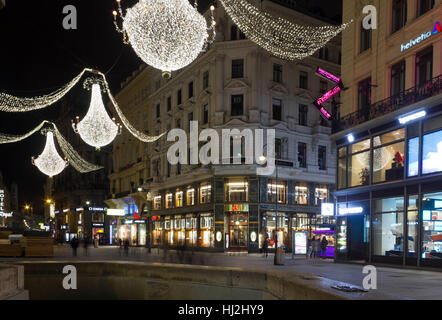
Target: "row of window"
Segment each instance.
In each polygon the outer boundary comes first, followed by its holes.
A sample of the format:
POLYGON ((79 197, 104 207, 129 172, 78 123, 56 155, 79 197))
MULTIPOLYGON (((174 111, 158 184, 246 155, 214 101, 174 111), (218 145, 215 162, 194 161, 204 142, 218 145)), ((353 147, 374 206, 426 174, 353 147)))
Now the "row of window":
POLYGON ((442 172, 442 130, 435 131, 435 129, 440 128, 442 117, 435 117, 426 121, 423 126, 423 134, 419 134, 419 123, 415 123, 407 128, 407 137, 405 132, 405 128, 398 129, 384 134, 343 147, 338 149, 338 187, 342 189, 375 183, 379 183, 404 179, 404 173, 408 177, 412 177, 434 173, 442 172))
MULTIPOLYGON (((406 25, 408 12, 407 0, 393 0, 392 5, 392 33, 393 33, 401 29, 406 25)), ((434 0, 417 0, 417 7, 416 16, 422 15, 430 10, 434 7, 434 0)))
MULTIPOLYGON (((384 198, 384 199, 375 200, 372 228, 373 226, 373 254, 379 256, 400 257, 404 256, 416 258, 419 250, 421 254, 421 259, 442 259, 442 243, 440 240, 442 236, 442 193, 435 193, 433 194, 424 194, 422 198, 422 207, 419 209, 419 199, 418 195, 410 195, 407 197, 384 198)), ((371 225, 367 223, 366 229, 371 225)))
MULTIPOLYGON (((393 0, 392 21, 392 31, 393 33, 401 29, 406 25, 407 21, 407 0, 393 0)), ((360 52, 364 52, 372 47, 372 29, 365 29, 361 23, 360 29, 361 33, 360 40, 360 52)), ((422 15, 430 10, 434 7, 434 0, 417 0, 417 10, 416 15, 418 16, 422 15)))
MULTIPOLYGON (((168 209, 194 205, 198 202, 201 204, 211 203, 212 189, 210 183, 202 183, 199 187, 199 201, 196 198, 196 191, 194 187, 189 188, 184 191, 179 189, 174 193, 170 192, 165 194, 164 201, 164 208, 168 209)), ((225 202, 245 202, 249 201, 249 184, 246 179, 237 178, 228 180, 225 186, 225 202)), ((267 187, 267 202, 271 203, 288 204, 288 190, 286 181, 278 180, 269 180, 267 187)), ((302 205, 309 205, 310 190, 306 182, 298 182, 294 189, 294 196, 295 204, 302 205)), ((317 185, 315 188, 315 205, 320 205, 321 203, 329 201, 329 191, 327 185, 317 185)), ((153 210, 159 210, 163 207, 162 202, 163 198, 160 194, 153 197, 153 210)))
MULTIPOLYGON (((208 89, 210 76, 209 75, 209 71, 205 71, 203 74, 202 81, 202 86, 203 90, 208 89)), ((190 99, 195 96, 194 95, 194 82, 192 81, 188 83, 188 93, 187 98, 190 99)), ((180 106, 183 102, 183 98, 182 89, 177 90, 176 100, 177 106, 180 106)), ((168 96, 166 104, 167 108, 167 112, 170 112, 172 109, 172 96, 168 96)), ((159 102, 156 106, 156 117, 159 118, 161 117, 161 105, 159 102)))
MULTIPOLYGON (((419 87, 424 85, 433 78, 433 47, 431 46, 416 54, 415 69, 415 85, 419 87)), ((405 91, 406 63, 404 59, 391 67, 390 84, 390 95, 395 96, 405 91)), ((358 109, 361 111, 369 112, 369 108, 372 103, 372 93, 371 89, 374 85, 372 83, 371 76, 359 82, 358 87, 358 109)))

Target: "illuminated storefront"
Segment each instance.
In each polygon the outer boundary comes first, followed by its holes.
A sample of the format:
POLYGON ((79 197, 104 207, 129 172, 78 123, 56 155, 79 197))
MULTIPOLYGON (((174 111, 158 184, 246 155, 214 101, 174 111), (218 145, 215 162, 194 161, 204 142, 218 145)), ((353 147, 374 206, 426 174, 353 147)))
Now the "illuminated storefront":
POLYGON ((368 261, 396 263, 407 265, 430 266, 442 266, 442 136, 442 107, 438 106, 426 112, 424 116, 411 121, 396 122, 397 129, 393 126, 367 138, 339 148, 339 167, 338 184, 341 190, 336 191, 338 220, 336 232, 337 246, 337 258, 343 260, 364 259, 368 261), (361 170, 357 178, 354 169, 361 170))
POLYGON ((119 238, 123 241, 128 240, 131 246, 145 246, 147 239, 147 234, 146 221, 144 220, 125 219, 120 221, 120 225, 118 230, 118 234, 119 238))
MULTIPOLYGON (((313 232, 323 224, 330 224, 334 223, 333 217, 320 218, 320 208, 322 203, 330 200, 330 184, 320 184, 274 179, 263 178, 260 183, 257 179, 241 177, 227 177, 214 182, 204 181, 185 186, 159 191, 155 190, 152 204, 151 235, 151 242, 154 247, 165 245, 172 247, 184 246, 198 250, 257 252, 261 251, 265 235, 274 240, 278 235, 278 245, 285 247, 288 252, 292 252, 295 232, 305 232, 305 239, 311 239, 313 232)), ((335 241, 330 238, 330 245, 332 249, 335 241)), ((276 245, 270 245, 270 250, 274 249, 276 245)))

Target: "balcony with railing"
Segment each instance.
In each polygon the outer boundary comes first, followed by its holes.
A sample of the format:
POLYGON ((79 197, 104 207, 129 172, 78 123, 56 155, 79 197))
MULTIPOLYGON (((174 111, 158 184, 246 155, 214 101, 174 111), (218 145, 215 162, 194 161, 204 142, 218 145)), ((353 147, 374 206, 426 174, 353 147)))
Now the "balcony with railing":
POLYGON ((346 115, 333 122, 333 132, 336 133, 364 123, 411 105, 418 102, 442 93, 442 75, 440 75, 422 85, 411 88, 389 97, 386 99, 376 102, 369 107, 346 115))

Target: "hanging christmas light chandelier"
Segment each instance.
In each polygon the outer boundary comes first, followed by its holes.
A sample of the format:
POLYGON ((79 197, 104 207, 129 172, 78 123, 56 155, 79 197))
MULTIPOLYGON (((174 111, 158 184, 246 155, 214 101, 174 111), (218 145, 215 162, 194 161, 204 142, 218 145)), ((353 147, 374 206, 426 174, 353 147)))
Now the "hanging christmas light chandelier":
MULTIPOLYGON (((74 131, 79 134, 83 141, 89 145, 95 147, 98 151, 102 147, 109 145, 121 131, 121 125, 115 123, 115 119, 110 118, 105 108, 102 97, 100 84, 102 79, 88 78, 84 83, 84 89, 92 89, 90 107, 85 117, 80 122, 77 116, 77 123, 72 123, 74 131)), ((103 85, 103 90, 106 90, 103 85)))
POLYGON ((125 16, 121 7, 120 0, 117 0, 119 10, 113 12, 116 29, 123 34, 125 43, 129 42, 139 57, 146 63, 162 71, 165 78, 170 78, 172 71, 178 70, 192 63, 205 48, 207 44, 213 42, 215 35, 214 5, 211 6, 211 24, 208 28, 206 19, 197 11, 197 2, 194 7, 186 0, 141 0, 133 7, 128 9, 125 16), (117 18, 118 14, 123 21, 121 29, 118 25, 117 18), (212 37, 208 36, 211 31, 212 37))
POLYGON ((46 135, 46 144, 44 149, 41 155, 36 159, 32 156, 32 164, 36 166, 41 172, 50 177, 55 176, 59 174, 68 166, 68 162, 62 159, 55 148, 54 137, 53 131, 49 129, 45 129, 41 131, 43 135, 46 135))
POLYGON ((294 60, 303 59, 314 54, 318 50, 323 47, 333 38, 348 26, 354 20, 339 26, 310 26, 297 24, 285 19, 270 14, 259 9, 255 6, 251 4, 249 0, 219 0, 233 21, 248 38, 272 54, 280 58, 288 60, 294 60))

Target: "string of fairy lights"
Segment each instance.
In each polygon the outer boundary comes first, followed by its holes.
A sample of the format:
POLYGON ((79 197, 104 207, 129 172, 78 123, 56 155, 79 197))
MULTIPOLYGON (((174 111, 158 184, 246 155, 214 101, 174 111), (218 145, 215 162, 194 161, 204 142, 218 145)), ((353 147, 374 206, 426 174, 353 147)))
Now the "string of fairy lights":
MULTIPOLYGON (((112 105, 126 129, 135 137, 141 141, 147 143, 155 142, 166 133, 153 137, 137 130, 125 116, 111 92, 106 78, 104 74, 96 70, 85 68, 81 73, 61 89, 47 95, 30 98, 22 98, 6 94, 0 94, 0 111, 9 112, 27 112, 46 108, 62 99, 80 80, 88 72, 94 74, 83 82, 83 88, 91 90, 91 102, 86 116, 81 121, 77 116, 77 122, 73 122, 73 130, 80 135, 81 139, 87 144, 99 150, 113 142, 117 135, 121 133, 122 125, 116 122, 115 118, 111 119, 105 108, 101 92, 107 93, 112 105)), ((51 177, 59 174, 70 164, 79 172, 86 173, 102 169, 103 167, 90 163, 80 156, 63 136, 54 123, 45 120, 32 130, 22 135, 16 135, 0 133, 0 144, 7 144, 19 142, 24 140, 41 130, 42 134, 46 136, 46 144, 42 153, 36 158, 32 158, 32 163, 43 173, 51 177), (55 139, 58 143, 65 159, 60 156, 55 145, 55 139)))
POLYGON ((329 25, 316 27, 297 24, 283 18, 274 16, 269 13, 263 11, 253 5, 247 0, 219 0, 233 21, 248 38, 272 54, 280 58, 288 60, 296 60, 303 59, 314 54, 318 50, 323 47, 338 34, 353 22, 352 20, 339 26, 333 26, 329 25))
MULTIPOLYGON (((215 5, 210 6, 210 23, 198 11, 198 2, 195 0, 193 7, 188 0, 140 0, 132 7, 124 11, 121 5, 121 0, 117 0, 118 9, 113 12, 115 29, 122 34, 124 43, 130 44, 138 56, 146 63, 162 71, 165 78, 170 78, 172 72, 188 66, 216 39, 216 23, 214 15, 215 5), (123 22, 120 28, 118 18, 123 22)), ((0 92, 0 111, 22 113, 47 108, 60 100, 73 88, 77 85, 86 73, 93 74, 83 82, 83 87, 91 91, 91 100, 88 111, 84 118, 77 117, 72 123, 73 129, 85 143, 99 150, 112 143, 121 132, 123 126, 136 138, 145 143, 155 142, 166 134, 151 136, 136 129, 125 116, 111 92, 105 74, 86 67, 82 72, 68 83, 50 94, 34 97, 18 97, 0 92), (116 122, 116 118, 111 118, 105 108, 102 93, 106 93, 122 124, 116 122)), ((226 12, 247 37, 272 54, 283 59, 292 60, 302 59, 312 55, 348 26, 353 21, 337 26, 308 26, 297 24, 263 11, 251 4, 249 0, 219 0, 226 12)), ((21 141, 40 131, 46 136, 46 145, 40 156, 31 160, 39 170, 50 177, 58 175, 70 164, 77 170, 83 173, 95 171, 103 168, 86 161, 74 149, 62 135, 53 122, 43 121, 40 125, 23 135, 15 135, 0 133, 0 144, 13 143, 21 141), (61 157, 56 148, 55 139, 66 158, 61 157)))

